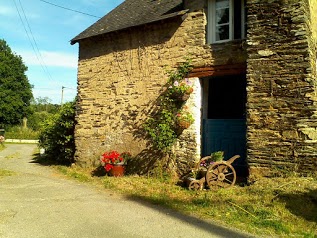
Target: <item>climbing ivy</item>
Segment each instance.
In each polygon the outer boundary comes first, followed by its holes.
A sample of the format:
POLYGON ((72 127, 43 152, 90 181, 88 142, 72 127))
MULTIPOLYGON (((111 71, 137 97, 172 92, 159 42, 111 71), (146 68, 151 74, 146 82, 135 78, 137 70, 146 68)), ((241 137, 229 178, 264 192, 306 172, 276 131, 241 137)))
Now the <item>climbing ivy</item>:
POLYGON ((189 125, 193 123, 194 119, 193 119, 192 115, 185 111, 183 105, 185 100, 178 98, 188 94, 190 94, 193 90, 186 77, 192 68, 191 61, 192 60, 188 59, 179 66, 176 71, 169 71, 169 76, 166 89, 159 98, 158 108, 149 118, 144 125, 144 128, 154 148, 159 150, 163 152, 168 152, 171 148, 174 143, 183 130, 178 123, 180 119, 184 120, 188 120, 189 125))

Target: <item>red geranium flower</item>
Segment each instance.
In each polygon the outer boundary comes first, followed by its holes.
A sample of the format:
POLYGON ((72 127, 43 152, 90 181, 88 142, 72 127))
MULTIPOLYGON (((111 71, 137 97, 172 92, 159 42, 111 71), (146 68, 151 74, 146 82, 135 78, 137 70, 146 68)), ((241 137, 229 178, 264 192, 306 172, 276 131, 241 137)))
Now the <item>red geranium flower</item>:
POLYGON ((109 172, 114 166, 113 165, 108 163, 108 165, 107 163, 104 167, 107 172, 109 172))
POLYGON ((108 172, 113 168, 115 164, 123 163, 126 162, 127 159, 131 157, 131 155, 129 152, 125 152, 121 154, 119 152, 115 151, 111 151, 103 153, 100 159, 102 163, 102 166, 104 166, 105 170, 108 172))

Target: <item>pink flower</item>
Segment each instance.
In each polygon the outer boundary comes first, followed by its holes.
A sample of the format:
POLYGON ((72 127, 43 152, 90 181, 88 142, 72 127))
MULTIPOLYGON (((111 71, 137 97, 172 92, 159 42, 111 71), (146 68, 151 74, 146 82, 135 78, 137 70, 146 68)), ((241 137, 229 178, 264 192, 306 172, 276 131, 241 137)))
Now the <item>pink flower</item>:
POLYGON ((175 81, 173 85, 177 87, 178 85, 179 87, 179 82, 177 81, 175 81))

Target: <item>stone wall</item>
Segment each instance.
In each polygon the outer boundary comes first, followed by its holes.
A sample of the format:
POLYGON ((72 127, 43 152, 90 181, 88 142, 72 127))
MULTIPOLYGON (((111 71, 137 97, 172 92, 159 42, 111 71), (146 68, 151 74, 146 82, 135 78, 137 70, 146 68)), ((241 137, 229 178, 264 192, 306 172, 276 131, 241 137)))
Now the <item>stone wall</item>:
MULTIPOLYGON (((204 10, 189 13, 184 20, 176 18, 112 33, 79 41, 80 47, 78 79, 78 97, 77 124, 75 133, 76 149, 76 162, 83 166, 97 165, 101 152, 108 150, 129 151, 141 161, 139 169, 145 171, 151 168, 153 160, 157 161, 159 156, 151 151, 149 143, 145 138, 142 126, 155 106, 159 96, 163 91, 168 78, 167 70, 175 69, 180 62, 184 62, 185 57, 190 57, 196 67, 203 67, 213 65, 241 63, 245 62, 247 56, 240 41, 212 46, 206 45, 206 16, 204 10)), ((188 102, 196 116, 196 122, 187 130, 180 137, 174 148, 175 156, 174 166, 178 174, 184 173, 192 162, 200 158, 200 92, 200 84, 198 79, 193 78, 196 92, 192 96, 188 102)))
POLYGON ((317 81, 317 1, 311 0, 309 0, 309 9, 306 5, 306 10, 310 16, 309 21, 307 24, 309 27, 310 34, 309 35, 309 44, 311 64, 312 74, 312 78, 316 79, 317 81))
MULTIPOLYGON (((248 162, 252 172, 270 173, 290 171, 305 172, 316 171, 317 165, 317 123, 316 104, 317 100, 316 93, 316 70, 312 50, 312 35, 310 30, 311 22, 308 0, 298 1, 266 0, 248 0, 248 46, 247 51, 248 55, 247 66, 247 118, 248 162)), ((316 6, 311 6, 311 9, 316 9, 316 6)))
MULTIPOLYGON (((139 173, 149 171, 162 156, 151 149, 149 142, 144 135, 143 124, 156 106, 158 97, 164 90, 168 77, 167 70, 174 69, 189 56, 193 60, 194 67, 201 68, 218 65, 228 65, 245 63, 247 56, 247 159, 252 173, 260 172, 266 173, 292 171, 307 172, 317 170, 317 91, 316 76, 317 2, 313 0, 248 0, 248 31, 247 44, 241 41, 210 45, 206 45, 206 14, 207 0, 185 1, 185 8, 190 8, 190 12, 183 18, 174 18, 155 23, 81 40, 79 58, 77 123, 75 135, 77 163, 83 166, 97 166, 100 154, 107 150, 129 151, 140 160, 139 173)), ((173 149, 174 155, 170 164, 178 174, 183 174, 189 169, 192 163, 200 158, 201 143, 201 118, 202 90, 199 78, 192 78, 195 90, 186 104, 196 117, 195 123, 180 136, 173 149)))

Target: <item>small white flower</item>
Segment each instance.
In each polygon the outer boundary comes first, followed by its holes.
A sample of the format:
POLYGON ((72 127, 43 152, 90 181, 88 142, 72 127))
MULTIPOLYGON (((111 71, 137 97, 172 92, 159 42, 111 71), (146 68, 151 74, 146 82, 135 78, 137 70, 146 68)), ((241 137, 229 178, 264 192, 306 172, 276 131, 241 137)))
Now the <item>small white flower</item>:
POLYGON ((187 85, 191 85, 191 82, 190 82, 189 78, 185 78, 185 82, 187 85))

